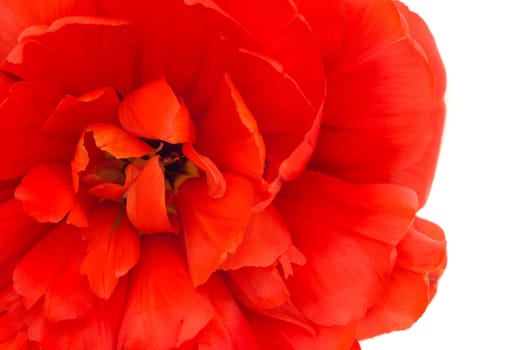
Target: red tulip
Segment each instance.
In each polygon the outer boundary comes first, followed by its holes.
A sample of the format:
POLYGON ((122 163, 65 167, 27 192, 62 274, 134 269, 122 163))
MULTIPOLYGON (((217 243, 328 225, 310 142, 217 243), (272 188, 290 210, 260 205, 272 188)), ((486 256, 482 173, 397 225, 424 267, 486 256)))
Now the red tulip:
POLYGON ((445 238, 438 226, 415 216, 427 199, 439 151, 444 115, 445 73, 434 42, 424 22, 400 3, 389 0, 329 1, 126 0, 0 1, 0 123, 0 348, 5 349, 359 349, 358 339, 408 327, 420 317, 433 296, 446 261, 445 238))

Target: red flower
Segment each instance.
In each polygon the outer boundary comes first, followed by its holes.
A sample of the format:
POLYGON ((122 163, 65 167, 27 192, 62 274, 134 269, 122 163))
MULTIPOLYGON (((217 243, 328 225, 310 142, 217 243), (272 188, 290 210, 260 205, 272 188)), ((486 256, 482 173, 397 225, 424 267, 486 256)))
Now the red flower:
POLYGON ((427 199, 436 163, 443 124, 445 74, 432 37, 422 20, 400 3, 388 0, 342 1, 112 0, 82 0, 33 2, 1 0, 0 5, 0 101, 0 348, 5 349, 359 349, 358 339, 409 327, 426 309, 445 265, 445 239, 439 227, 414 216, 427 199))

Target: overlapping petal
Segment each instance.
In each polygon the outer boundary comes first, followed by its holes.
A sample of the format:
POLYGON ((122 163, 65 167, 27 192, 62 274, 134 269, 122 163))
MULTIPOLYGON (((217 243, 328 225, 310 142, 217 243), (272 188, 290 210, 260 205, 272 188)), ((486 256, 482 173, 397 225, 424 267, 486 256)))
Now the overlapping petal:
POLYGON ((174 236, 162 235, 143 238, 142 244, 141 258, 131 277, 128 299, 121 325, 118 341, 118 348, 134 349, 154 348, 159 349, 167 349, 174 348, 197 335, 209 322, 213 316, 214 310, 210 301, 202 294, 194 290, 187 271, 187 266, 185 262, 177 240, 174 236))

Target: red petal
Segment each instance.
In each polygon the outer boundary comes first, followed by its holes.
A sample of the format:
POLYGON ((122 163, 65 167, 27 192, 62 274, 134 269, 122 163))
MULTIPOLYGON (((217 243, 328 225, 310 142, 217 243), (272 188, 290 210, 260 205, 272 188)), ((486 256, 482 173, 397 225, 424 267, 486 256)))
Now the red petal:
POLYGON ((224 174, 228 187, 224 196, 216 199, 210 198, 207 192, 205 181, 201 178, 189 179, 180 187, 176 202, 185 236, 185 241, 190 275, 194 285, 199 285, 205 282, 210 276, 225 260, 228 254, 234 252, 241 242, 249 220, 253 203, 253 192, 251 184, 242 177, 229 174, 224 174))
POLYGON ((165 196, 166 190, 164 174, 159 162, 159 156, 155 156, 148 161, 134 182, 130 187, 127 194, 126 211, 130 221, 137 230, 143 233, 178 232, 178 223, 168 217, 166 201, 165 196))
POLYGON ((98 158, 96 157, 104 158, 104 156, 100 156, 94 147, 98 148, 98 150, 106 152, 118 159, 133 158, 139 158, 147 154, 154 152, 154 149, 145 142, 129 134, 118 126, 107 124, 93 124, 85 128, 84 132, 80 138, 73 158, 71 161, 71 166, 75 190, 78 190, 79 182, 79 173, 87 169, 90 161, 96 162, 98 159, 90 159, 90 157, 98 158))
POLYGON ((267 178, 273 180, 278 176, 284 180, 290 180, 298 176, 303 170, 309 160, 314 148, 320 121, 319 109, 314 107, 301 90, 298 84, 284 69, 278 62, 266 57, 245 50, 241 50, 232 75, 233 80, 238 88, 248 107, 257 120, 260 132, 264 138, 267 154, 267 178))
POLYGON ((257 311, 275 308, 283 304, 288 301, 290 296, 285 283, 278 271, 275 267, 267 267, 263 268, 253 267, 248 267, 228 272, 231 279, 231 287, 238 300, 251 310, 257 311))
POLYGON ((223 196, 226 190, 226 181, 223 175, 214 162, 207 157, 199 154, 193 147, 193 145, 187 143, 183 145, 183 152, 186 157, 200 169, 206 173, 208 189, 208 193, 210 197, 215 198, 219 198, 223 196))
POLYGON ((247 266, 260 267, 265 267, 274 264, 281 256, 287 252, 292 243, 289 231, 284 221, 277 210, 272 206, 268 206, 264 211, 252 214, 244 235, 242 243, 238 246, 236 251, 228 256, 227 260, 221 265, 221 269, 232 270, 247 266))
POLYGON ((296 326, 284 322, 250 314, 249 321, 262 349, 297 350, 297 349, 320 350, 348 350, 354 341, 356 323, 351 323, 345 326, 335 327, 318 327, 315 333, 310 333, 296 326))
POLYGON ((425 276, 417 273, 400 268, 394 269, 385 286, 385 289, 380 298, 373 307, 369 309, 365 317, 359 321, 357 335, 359 339, 369 338, 384 333, 396 330, 401 330, 409 328, 422 315, 430 301, 428 291, 428 281, 425 276))
POLYGON ((0 72, 0 105, 9 94, 9 91, 11 87, 11 85, 16 81, 10 76, 9 76, 3 72, 0 72))
POLYGON ((32 24, 48 23, 57 18, 73 14, 95 14, 98 4, 90 0, 50 0, 43 3, 35 3, 30 0, 17 0, 16 2, 10 1, 4 1, 0 2, 0 11, 3 15, 2 30, 0 33, 0 61, 2 61, 10 50, 16 43, 17 37, 22 30, 32 24))
POLYGON ((29 82, 21 82, 13 85, 9 95, 0 105, 0 114, 2 121, 2 128, 0 128, 0 162, 2 166, 0 170, 0 179, 10 179, 19 177, 25 174, 31 167, 40 162, 47 161, 68 161, 72 156, 74 145, 57 138, 52 138, 42 134, 41 129, 46 120, 52 112, 61 97, 59 92, 54 88, 46 84, 29 82))
MULTIPOLYGON (((415 216, 418 206, 417 197, 412 190, 400 186, 387 184, 359 185, 351 184, 333 177, 313 171, 306 171, 300 178, 286 185, 280 195, 280 199, 286 201, 286 208, 291 207, 294 214, 299 211, 310 219, 335 227, 346 232, 356 233, 388 244, 395 245, 404 237, 415 216)), ((282 214, 287 215, 283 210, 282 214)))
POLYGON ((213 101, 203 116, 197 120, 197 138, 195 147, 212 159, 217 166, 223 171, 237 173, 253 177, 258 180, 263 174, 265 163, 265 148, 263 139, 258 130, 256 121, 229 77, 225 76, 221 83, 213 101))
POLYGON ((226 350, 234 350, 238 349, 249 350, 260 350, 255 340, 252 332, 242 311, 239 307, 236 301, 219 278, 213 277, 202 287, 203 292, 207 293, 215 309, 215 316, 210 322, 207 327, 203 329, 199 335, 199 350, 213 350, 217 349, 226 350))
POLYGON ((193 126, 187 108, 182 104, 164 79, 160 79, 147 83, 124 98, 119 107, 119 120, 124 129, 137 136, 149 139, 160 140, 173 144, 190 142, 193 141, 194 135, 193 126))
POLYGON ((221 16, 229 19, 255 40, 264 54, 273 57, 283 65, 292 78, 298 82, 301 89, 316 108, 318 108, 324 96, 324 76, 317 44, 308 26, 291 1, 277 1, 264 3, 252 0, 239 3, 223 0, 186 0, 185 3, 190 5, 199 4, 217 13, 221 16))
POLYGON ((46 224, 39 224, 32 218, 25 213, 22 208, 22 204, 16 200, 11 200, 0 204, 0 232, 3 232, 0 235, 0 264, 4 263, 11 257, 21 254, 35 243, 50 229, 50 225, 46 224))
POLYGON ((420 273, 425 273, 433 271, 437 269, 442 265, 446 258, 446 244, 443 232, 440 227, 428 221, 416 217, 415 222, 401 242, 397 246, 398 253, 397 262, 401 267, 420 273))
POLYGON ((103 349, 115 349, 116 345, 118 331, 126 298, 127 286, 127 278, 119 283, 112 296, 109 300, 105 300, 97 299, 94 309, 88 318, 84 320, 78 320, 54 322, 44 322, 40 344, 42 348, 51 349, 71 349, 80 350, 103 349))
POLYGON ((119 204, 106 203, 101 205, 94 209, 89 219, 90 224, 88 228, 82 231, 82 236, 88 243, 87 248, 87 252, 80 269, 80 273, 85 274, 88 278, 90 286, 93 291, 99 298, 108 299, 112 294, 118 282, 120 277, 125 276, 135 265, 139 259, 140 251, 140 246, 138 234, 133 227, 123 212, 123 207, 119 204))
POLYGON ((71 174, 67 166, 54 163, 38 164, 30 170, 25 176, 15 192, 15 198, 21 201, 25 212, 32 216, 39 222, 49 222, 56 223, 62 220, 65 216, 72 208, 75 202, 75 195, 71 180, 71 174))
MULTIPOLYGON (((362 317, 379 295, 392 266, 392 246, 366 237, 358 233, 366 233, 368 228, 373 233, 377 227, 385 227, 381 216, 376 212, 361 211, 362 218, 355 224, 342 214, 351 215, 352 207, 345 209, 341 204, 345 198, 359 208, 358 203, 367 201, 369 197, 355 198, 349 197, 345 190, 354 186, 332 178, 307 171, 302 177, 285 187, 278 198, 276 204, 290 228, 294 245, 306 256, 306 265, 294 267, 294 274, 286 280, 292 300, 312 322, 325 326, 342 325, 362 317), (330 195, 339 201, 337 205, 328 206, 329 200, 323 198, 330 195), (328 188, 332 188, 328 193, 322 194, 328 188), (375 219, 379 221, 377 225, 375 219)), ((398 215, 393 215, 391 221, 395 231, 386 237, 399 237, 410 223, 413 211, 401 210, 398 215)))
POLYGON ((86 278, 79 273, 79 269, 85 250, 85 246, 80 237, 78 229, 65 224, 60 224, 43 238, 20 262, 13 275, 14 286, 16 291, 23 297, 26 307, 31 307, 43 296, 45 296, 43 310, 47 319, 53 321, 82 318, 88 315, 94 305, 95 297, 91 292, 86 278))
POLYGON ((352 25, 346 41, 345 54, 338 65, 328 73, 328 90, 322 127, 312 164, 314 168, 326 171, 354 182, 386 182, 394 171, 403 169, 419 160, 432 139, 431 116, 433 88, 432 73, 425 58, 407 35, 398 11, 389 0, 374 0, 360 3, 348 8, 347 19, 352 25))
POLYGON ((138 37, 130 24, 122 20, 94 17, 63 17, 53 22, 48 28, 28 28, 19 37, 20 42, 9 54, 7 58, 0 66, 3 70, 28 81, 58 81, 67 92, 73 95, 79 95, 102 86, 112 86, 122 94, 126 94, 137 84, 138 52, 138 37))
POLYGON ((187 273, 187 267, 184 261, 183 254, 175 237, 170 235, 143 236, 141 250, 141 259, 132 274, 127 306, 123 317, 119 335, 118 349, 125 348, 130 350, 151 348, 158 349, 171 349, 196 336, 212 318, 214 313, 213 307, 208 299, 194 289, 187 273))
POLYGON ((435 101, 441 101, 444 96, 446 85, 446 74, 445 69, 432 34, 423 19, 417 14, 409 10, 409 8, 404 4, 398 1, 393 1, 407 23, 410 36, 421 48, 424 52, 426 58, 429 63, 433 73, 434 79, 434 97, 435 101))
POLYGON ((114 89, 109 87, 92 91, 79 97, 67 96, 60 102, 53 113, 43 126, 42 130, 45 134, 63 138, 70 140, 74 142, 79 138, 84 128, 89 124, 98 123, 117 124, 117 110, 119 103, 119 97, 114 89))
POLYGON ((24 306, 20 296, 15 292, 11 283, 0 291, 0 344, 5 340, 14 337, 18 332, 22 332, 26 325, 25 323, 27 318, 27 311, 24 306))

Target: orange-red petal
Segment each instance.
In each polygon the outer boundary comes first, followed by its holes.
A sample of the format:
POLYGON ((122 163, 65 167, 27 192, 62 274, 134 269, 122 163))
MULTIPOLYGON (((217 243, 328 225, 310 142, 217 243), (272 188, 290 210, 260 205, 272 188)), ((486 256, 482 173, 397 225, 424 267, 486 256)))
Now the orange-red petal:
POLYGON ((258 130, 257 123, 229 76, 225 76, 221 82, 213 100, 204 114, 200 117, 196 123, 197 136, 195 147, 209 158, 223 171, 247 175, 259 180, 263 176, 265 164, 265 148, 263 139, 258 130))
POLYGON ((205 282, 216 269, 224 262, 228 255, 234 252, 242 241, 250 216, 253 203, 253 190, 251 184, 242 177, 231 174, 224 174, 228 186, 224 196, 220 198, 212 198, 208 195, 206 183, 202 178, 189 179, 180 187, 176 202, 184 233, 190 275, 194 285, 199 285, 205 282))
POLYGON ((392 272, 388 280, 385 285, 385 289, 378 301, 368 310, 366 315, 361 319, 358 326, 357 335, 359 339, 369 338, 384 333, 396 330, 401 330, 409 328, 424 312, 430 301, 428 290, 429 284, 428 279, 424 275, 401 268, 395 268, 392 272))
POLYGON ((25 80, 32 81, 49 81, 58 82, 69 94, 79 95, 103 86, 112 86, 122 94, 128 93, 138 82, 136 71, 139 63, 138 46, 138 38, 132 25, 126 21, 99 17, 70 16, 57 19, 47 27, 38 26, 26 28, 19 38, 19 44, 14 47, 0 67, 1 69, 25 80))
POLYGON ((274 264, 281 256, 287 252, 292 243, 290 234, 285 222, 274 206, 270 205, 264 211, 256 213, 252 213, 244 234, 243 240, 234 253, 230 254, 226 260, 221 266, 221 269, 230 270, 248 266, 257 267, 265 267, 274 264))
POLYGON ((21 201, 25 212, 33 217, 40 222, 49 222, 56 223, 62 220, 73 207, 75 203, 75 194, 71 179, 71 173, 66 165, 55 163, 43 163, 35 166, 25 175, 15 192, 15 198, 21 201))
POLYGON ((196 336, 208 323, 212 319, 214 312, 212 304, 205 296, 194 289, 187 272, 187 268, 179 242, 175 236, 170 235, 143 236, 141 248, 141 257, 139 263, 133 271, 131 278, 128 299, 120 329, 117 348, 124 348, 132 350, 138 350, 147 348, 164 349, 171 349, 196 336))
POLYGON ((6 99, 0 103, 0 115, 2 119, 2 126, 0 130, 0 179, 12 179, 24 175, 31 167, 40 162, 49 161, 67 161, 71 158, 75 145, 58 138, 53 138, 42 134, 41 129, 46 120, 53 111, 61 96, 60 92, 53 86, 44 83, 26 82, 18 82, 12 86, 6 99))
POLYGON ((79 270, 82 259, 85 252, 85 245, 80 236, 79 230, 66 224, 62 223, 45 236, 36 246, 23 257, 14 272, 13 277, 15 290, 23 297, 24 303, 28 308, 34 305, 41 297, 45 296, 43 307, 45 317, 49 320, 56 321, 86 317, 93 308, 95 297, 90 290, 86 277, 80 275, 79 270))
POLYGON ((126 208, 126 212, 129 219, 133 225, 139 232, 146 233, 178 232, 179 228, 179 224, 174 217, 168 215, 166 199, 166 182, 163 171, 159 162, 159 155, 148 160, 146 164, 130 187, 127 193, 126 208))
POLYGON ((159 140, 173 144, 184 143, 193 141, 194 135, 193 125, 186 107, 177 97, 168 84, 165 79, 159 79, 150 82, 142 86, 125 97, 119 107, 118 113, 120 122, 124 129, 130 133, 136 136, 148 139, 159 140))
POLYGON ((124 214, 124 208, 119 204, 106 203, 99 206, 93 210, 89 218, 89 227, 82 231, 82 236, 87 242, 87 252, 79 271, 87 276, 91 289, 99 298, 109 299, 118 283, 120 277, 124 276, 137 264, 140 253, 140 246, 138 234, 124 214))
POLYGON ((113 88, 107 87, 91 91, 79 97, 67 95, 60 102, 51 116, 46 121, 42 128, 44 134, 67 139, 76 142, 85 127, 90 124, 97 123, 115 124, 118 122, 117 117, 117 110, 119 103, 119 98, 116 92, 113 88))

